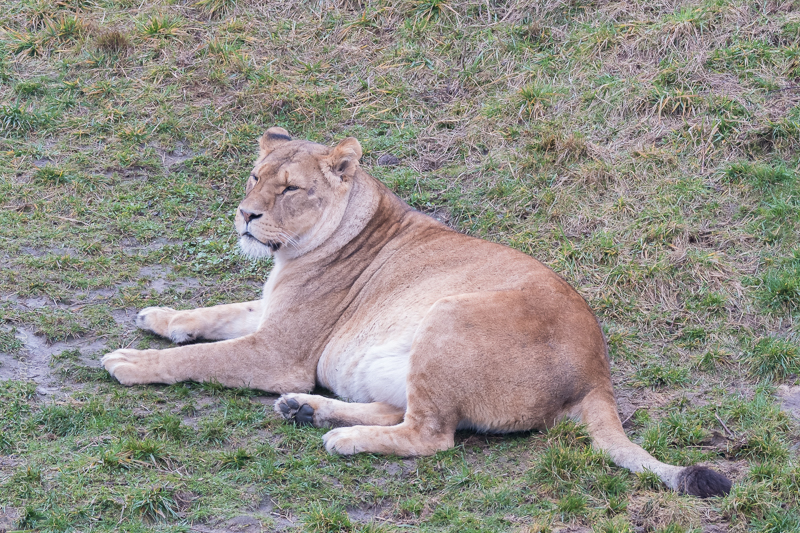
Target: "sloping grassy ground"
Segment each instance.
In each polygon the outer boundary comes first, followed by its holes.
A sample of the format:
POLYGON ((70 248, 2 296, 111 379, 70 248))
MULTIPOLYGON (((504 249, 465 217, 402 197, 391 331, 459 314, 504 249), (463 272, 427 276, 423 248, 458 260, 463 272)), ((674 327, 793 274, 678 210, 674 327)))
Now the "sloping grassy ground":
POLYGON ((798 179, 800 129, 800 4, 793 1, 450 1, 444 0, 296 2, 232 0, 16 0, 0 9, 0 353, 0 528, 45 531, 245 531, 295 529, 307 531, 572 531, 800 531, 798 423, 775 399, 778 385, 797 385, 800 372, 800 185, 798 179), (96 366, 99 355, 118 346, 165 346, 163 342, 132 328, 134 311, 151 304, 185 308, 253 298, 271 266, 239 257, 231 221, 262 132, 270 125, 282 125, 296 136, 330 144, 352 134, 363 143, 365 168, 415 206, 470 234, 509 244, 544 261, 578 288, 600 315, 609 339, 622 418, 630 435, 660 459, 682 464, 705 462, 725 472, 737 482, 729 497, 706 501, 674 495, 647 475, 633 476, 592 451, 582 430, 566 423, 548 433, 499 437, 460 433, 456 448, 431 458, 329 457, 320 444, 323 431, 285 426, 271 411, 272 396, 197 384, 123 388, 96 366), (17 368, 42 359, 42 338, 53 344, 40 372, 51 393, 42 397, 17 368), (384 153, 400 158, 398 166, 377 166, 384 153))

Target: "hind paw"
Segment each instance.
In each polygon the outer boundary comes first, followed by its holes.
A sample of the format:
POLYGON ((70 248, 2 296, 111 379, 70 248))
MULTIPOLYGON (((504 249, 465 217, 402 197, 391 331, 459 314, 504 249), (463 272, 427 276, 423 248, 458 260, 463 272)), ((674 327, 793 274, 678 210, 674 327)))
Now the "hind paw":
POLYGON ((300 394, 284 394, 275 402, 275 411, 286 420, 291 421, 299 425, 315 425, 314 418, 315 410, 313 406, 304 401, 308 395, 300 394))

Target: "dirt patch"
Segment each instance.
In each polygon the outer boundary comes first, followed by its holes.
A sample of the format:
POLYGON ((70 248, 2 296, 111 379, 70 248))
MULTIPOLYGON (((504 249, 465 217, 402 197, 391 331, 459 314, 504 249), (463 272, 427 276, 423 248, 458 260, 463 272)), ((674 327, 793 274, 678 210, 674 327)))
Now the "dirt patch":
POLYGON ((192 531, 204 533, 247 533, 278 532, 296 528, 297 519, 288 513, 284 513, 276 509, 273 501, 267 495, 252 513, 244 514, 228 519, 206 524, 192 524, 192 531))
POLYGON ((160 295, 163 291, 170 287, 178 291, 184 291, 187 289, 194 289, 202 286, 197 278, 189 277, 183 277, 178 279, 172 280, 167 279, 172 270, 168 267, 157 265, 150 266, 142 267, 139 272, 139 277, 145 279, 149 280, 150 288, 160 295))
POLYGON ((49 344, 43 336, 36 335, 30 330, 20 327, 16 327, 16 336, 24 345, 18 354, 0 353, 0 380, 11 380, 34 381, 37 385, 37 393, 47 396, 59 393, 61 380, 57 375, 55 368, 51 366, 51 359, 53 355, 61 353, 66 350, 78 349, 81 353, 79 360, 81 364, 88 366, 98 366, 96 353, 106 351, 106 344, 103 339, 96 337, 87 337, 49 344))
POLYGON ((79 255, 77 250, 70 248, 54 247, 36 248, 38 247, 23 246, 19 250, 24 254, 36 257, 42 257, 50 255, 57 256, 63 256, 76 257, 79 255))
POLYGON ((5 533, 15 529, 15 525, 22 515, 22 511, 23 510, 11 507, 0 507, 0 533, 5 533))
POLYGON ((800 421, 800 386, 794 386, 780 385, 777 390, 777 395, 780 402, 782 410, 794 418, 800 421))
POLYGON ((392 507, 391 505, 380 505, 364 506, 360 506, 348 507, 346 510, 348 516, 352 522, 361 523, 370 523, 379 520, 389 519, 392 507))
POLYGON ((45 297, 27 298, 19 298, 15 295, 11 295, 4 297, 3 301, 8 302, 15 308, 25 310, 29 310, 38 309, 52 303, 52 301, 45 297))
POLYGON ((202 152, 195 152, 191 150, 183 143, 178 143, 174 150, 166 150, 159 147, 155 147, 156 151, 161 159, 164 169, 170 172, 177 172, 183 169, 183 163, 188 160, 199 155, 202 155, 202 152))
POLYGON ((157 238, 145 244, 142 243, 134 238, 125 238, 120 241, 122 252, 129 256, 146 255, 151 252, 160 250, 167 246, 179 244, 183 242, 177 239, 157 238))

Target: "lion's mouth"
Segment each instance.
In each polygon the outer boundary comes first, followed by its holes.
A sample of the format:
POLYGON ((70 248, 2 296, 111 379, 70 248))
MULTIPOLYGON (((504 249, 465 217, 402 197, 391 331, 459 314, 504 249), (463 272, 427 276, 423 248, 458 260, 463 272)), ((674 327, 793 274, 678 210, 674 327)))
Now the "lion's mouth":
POLYGON ((242 233, 242 237, 247 237, 254 240, 267 247, 273 252, 275 252, 281 247, 282 243, 277 241, 267 241, 265 242, 260 240, 255 237, 249 232, 242 233))

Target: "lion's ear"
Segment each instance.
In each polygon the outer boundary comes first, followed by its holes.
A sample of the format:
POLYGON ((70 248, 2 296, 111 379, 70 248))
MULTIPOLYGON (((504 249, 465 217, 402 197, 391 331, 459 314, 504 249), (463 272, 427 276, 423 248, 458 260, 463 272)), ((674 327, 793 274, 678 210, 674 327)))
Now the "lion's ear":
POLYGON ((288 131, 280 127, 270 127, 259 140, 259 145, 260 149, 259 158, 265 157, 279 146, 284 143, 292 140, 288 131))
POLYGON ((343 180, 346 178, 352 178, 358 166, 360 158, 362 155, 362 149, 358 140, 352 137, 348 137, 335 146, 328 157, 328 161, 331 172, 343 180))

